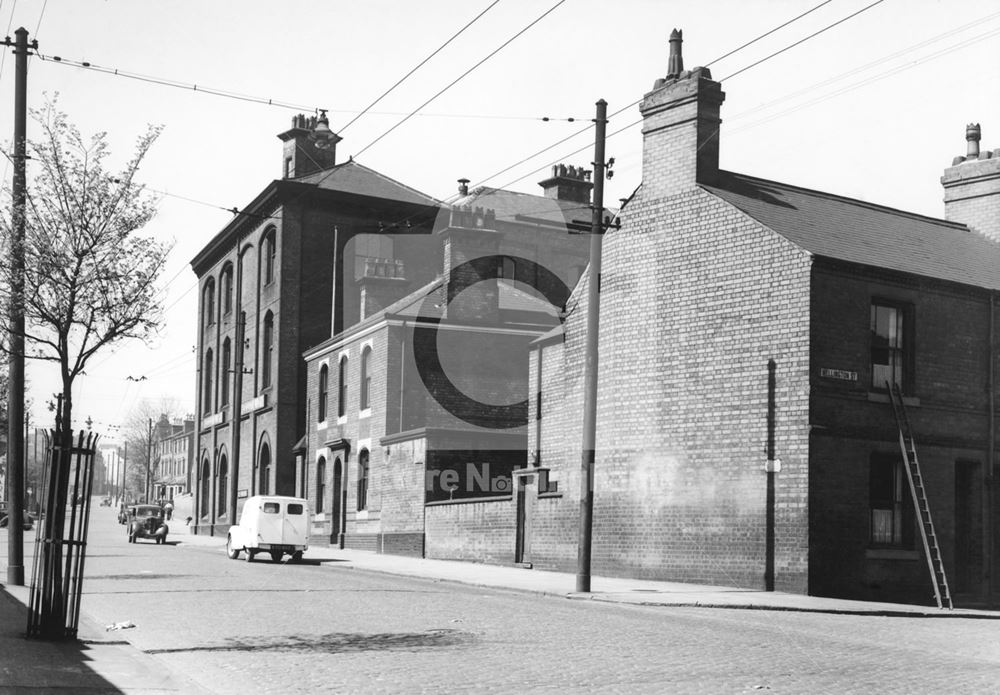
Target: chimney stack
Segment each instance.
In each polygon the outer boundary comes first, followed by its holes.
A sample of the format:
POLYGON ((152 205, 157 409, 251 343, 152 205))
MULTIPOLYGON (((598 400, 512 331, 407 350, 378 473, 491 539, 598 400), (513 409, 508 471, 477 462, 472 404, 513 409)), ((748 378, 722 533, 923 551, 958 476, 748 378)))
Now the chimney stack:
POLYGON ((552 166, 552 176, 538 183, 543 189, 545 197, 560 200, 589 204, 591 199, 591 190, 594 186, 591 181, 592 173, 590 169, 562 164, 552 166))
POLYGON ((725 97, 720 83, 713 81, 707 67, 697 67, 689 71, 683 69, 682 46, 682 32, 675 29, 670 35, 667 77, 656 80, 652 91, 646 94, 640 106, 643 122, 643 195, 656 198, 672 196, 692 189, 699 183, 712 183, 718 176, 720 109, 725 97))
POLYGON ((991 150, 980 150, 981 130, 979 124, 973 123, 966 126, 967 155, 955 157, 951 166, 945 169, 941 182, 944 188, 945 214, 946 219, 963 223, 975 230, 1000 242, 1000 149, 991 150))
POLYGON ((284 143, 282 169, 282 179, 297 178, 334 167, 336 147, 341 138, 328 129, 325 113, 321 118, 299 114, 292 118, 292 127, 278 136, 284 143))
POLYGON ((466 178, 461 178, 458 180, 459 186, 458 191, 461 196, 467 196, 469 192, 468 183, 469 185, 470 180, 466 178))

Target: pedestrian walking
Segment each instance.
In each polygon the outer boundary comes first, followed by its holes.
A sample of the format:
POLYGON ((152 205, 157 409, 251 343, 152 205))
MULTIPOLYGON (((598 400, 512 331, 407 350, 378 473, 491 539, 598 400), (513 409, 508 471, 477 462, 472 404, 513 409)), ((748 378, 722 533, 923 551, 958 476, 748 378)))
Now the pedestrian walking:
POLYGON ((171 520, 173 508, 172 502, 168 500, 163 506, 167 520, 171 520))

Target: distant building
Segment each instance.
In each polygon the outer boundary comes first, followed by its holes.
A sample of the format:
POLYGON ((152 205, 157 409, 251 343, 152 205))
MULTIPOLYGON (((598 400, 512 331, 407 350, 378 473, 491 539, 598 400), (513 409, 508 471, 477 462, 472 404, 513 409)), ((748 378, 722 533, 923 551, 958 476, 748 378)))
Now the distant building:
POLYGON ((177 495, 190 492, 191 488, 190 478, 194 460, 194 419, 190 416, 183 419, 177 418, 169 423, 169 430, 163 430, 163 436, 156 441, 154 458, 156 475, 153 486, 153 499, 171 500, 177 495))

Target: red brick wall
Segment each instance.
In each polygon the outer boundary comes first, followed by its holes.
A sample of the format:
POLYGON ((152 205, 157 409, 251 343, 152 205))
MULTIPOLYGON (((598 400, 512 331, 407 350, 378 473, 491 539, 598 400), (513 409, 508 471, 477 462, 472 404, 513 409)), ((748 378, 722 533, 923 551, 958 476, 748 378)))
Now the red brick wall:
MULTIPOLYGON (((875 271, 819 262, 814 267, 813 296, 812 425, 810 494, 811 542, 810 586, 812 593, 861 599, 930 602, 934 595, 917 533, 914 552, 907 557, 890 558, 870 546, 869 473, 872 452, 899 455, 898 431, 887 397, 871 388, 869 311, 873 297, 909 305, 914 351, 912 379, 907 395, 907 413, 912 425, 929 504, 949 581, 955 580, 956 462, 978 463, 975 496, 984 496, 988 460, 987 373, 989 358, 989 302, 987 292, 875 271), (858 373, 858 381, 835 380, 819 376, 823 367, 858 373)), ((963 500, 979 512, 971 527, 982 552, 973 553, 980 558, 985 554, 986 507, 978 500, 963 500)), ((987 567, 981 560, 963 570, 977 575, 966 582, 966 592, 982 593, 987 567)))
POLYGON ((425 556, 429 558, 464 560, 501 564, 513 562, 515 538, 515 506, 512 500, 507 498, 494 501, 432 504, 427 506, 425 512, 425 556))

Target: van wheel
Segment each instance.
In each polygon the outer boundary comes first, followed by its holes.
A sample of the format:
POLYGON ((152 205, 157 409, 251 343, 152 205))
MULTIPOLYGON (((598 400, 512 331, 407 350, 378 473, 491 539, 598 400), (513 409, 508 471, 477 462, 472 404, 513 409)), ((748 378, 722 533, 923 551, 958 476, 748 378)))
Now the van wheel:
POLYGON ((255 553, 255 551, 249 549, 245 549, 246 554, 245 559, 245 561, 249 563, 253 562, 255 553))
POLYGON ((271 551, 270 554, 272 561, 276 563, 281 561, 283 554, 281 551, 271 551))
POLYGON ((292 554, 291 558, 292 562, 299 562, 301 561, 303 556, 303 552, 301 551, 297 551, 292 554))
POLYGON ((238 559, 239 555, 239 550, 233 547, 231 537, 227 537, 226 550, 227 555, 229 559, 238 559))

